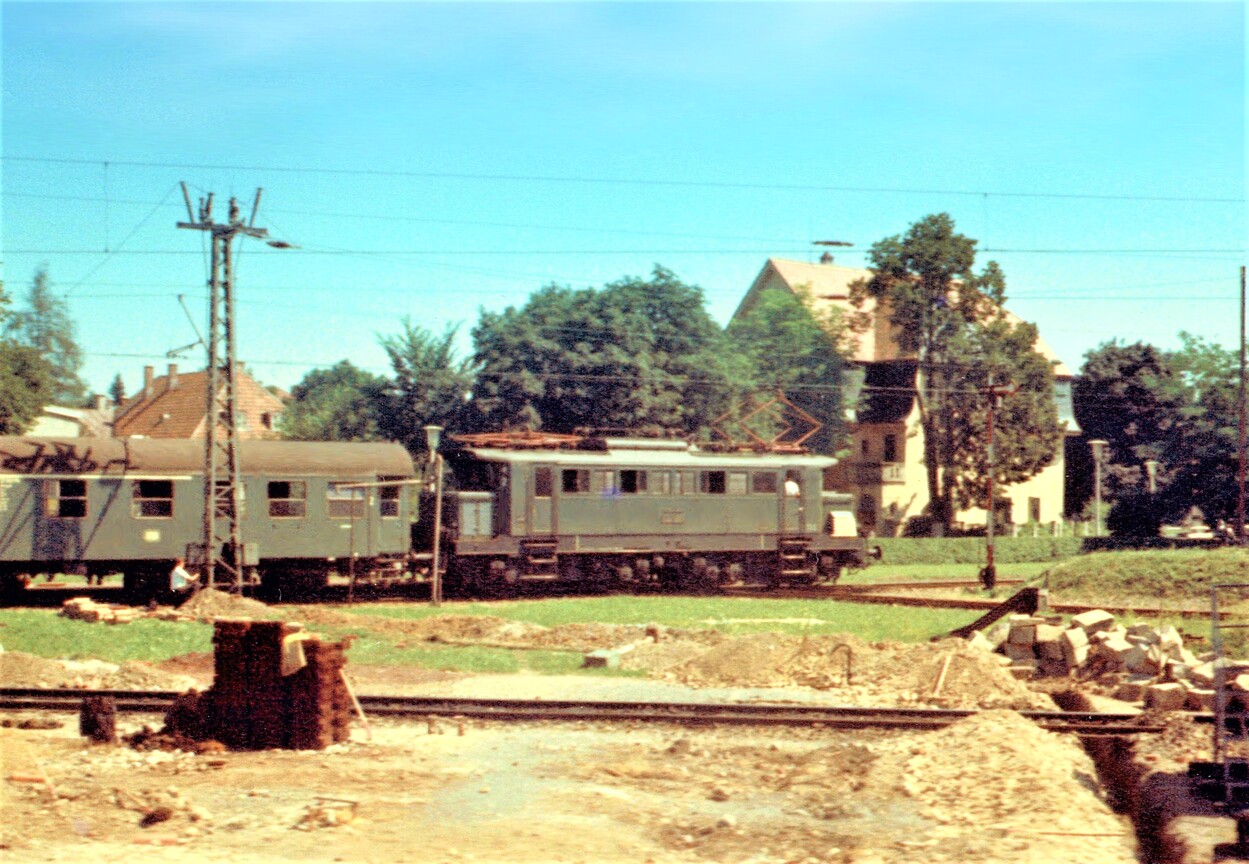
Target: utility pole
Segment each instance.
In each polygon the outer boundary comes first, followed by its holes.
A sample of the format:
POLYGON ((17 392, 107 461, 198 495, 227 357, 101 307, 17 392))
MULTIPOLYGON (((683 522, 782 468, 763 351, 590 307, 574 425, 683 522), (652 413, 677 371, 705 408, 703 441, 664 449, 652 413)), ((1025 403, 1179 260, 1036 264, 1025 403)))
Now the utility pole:
POLYGON ((241 220, 237 199, 231 198, 227 223, 217 223, 212 220, 213 194, 200 200, 198 219, 193 211, 187 187, 183 181, 182 189, 189 221, 176 223, 178 228, 210 232, 211 254, 206 409, 206 437, 204 478, 203 551, 202 562, 203 584, 208 587, 226 583, 235 591, 242 591, 244 568, 255 564, 245 560, 240 527, 241 503, 241 480, 238 440, 236 345, 235 336, 233 256, 232 244, 237 235, 267 240, 268 230, 252 227, 263 190, 257 189, 250 222, 245 225, 241 220))
POLYGON ((992 372, 990 373, 987 386, 981 392, 987 396, 987 420, 986 443, 987 482, 986 546, 986 564, 980 573, 980 581, 986 590, 992 590, 996 583, 996 570, 994 557, 995 511, 994 475, 996 468, 994 445, 994 410, 1000 405, 1002 398, 1016 392, 1016 384, 994 385, 992 372))

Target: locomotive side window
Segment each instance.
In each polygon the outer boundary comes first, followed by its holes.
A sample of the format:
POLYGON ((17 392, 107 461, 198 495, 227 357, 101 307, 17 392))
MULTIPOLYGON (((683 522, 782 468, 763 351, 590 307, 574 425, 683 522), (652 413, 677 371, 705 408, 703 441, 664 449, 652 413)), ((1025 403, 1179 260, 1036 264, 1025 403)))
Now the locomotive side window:
POLYGON ((327 489, 327 513, 330 518, 361 518, 364 514, 364 506, 365 490, 360 488, 345 488, 341 485, 332 483, 327 489))
POLYGON ((620 491, 624 494, 645 494, 648 490, 648 472, 634 469, 623 469, 620 473, 620 491))
POLYGON ((534 473, 534 496, 538 498, 551 498, 553 491, 553 470, 549 467, 536 467, 534 473))
POLYGON ((563 469, 562 474, 562 492, 572 494, 583 494, 590 492, 590 473, 588 469, 563 469))
POLYGON ((307 494, 305 481, 271 481, 267 484, 268 494, 268 504, 269 516, 273 518, 302 518, 306 516, 306 502, 307 494))
POLYGON ((173 482, 168 480, 138 480, 133 483, 132 504, 132 515, 136 518, 173 518, 173 499, 174 495, 173 482))
POLYGON ((611 470, 596 469, 591 472, 591 492, 601 495, 610 495, 615 494, 618 490, 615 484, 615 472, 611 470))
POLYGON ((753 472, 751 479, 751 491, 756 494, 776 494, 778 489, 777 476, 774 472, 753 472))
POLYGON ((85 518, 87 514, 87 502, 86 481, 82 480, 65 479, 48 481, 46 487, 46 512, 48 516, 63 518, 85 518))
POLYGON ((726 471, 704 471, 700 473, 699 488, 702 493, 707 494, 726 494, 726 471))
POLYGON ((652 495, 669 495, 673 494, 672 472, 666 471, 650 471, 647 479, 648 493, 652 495))
POLYGON ((747 482, 748 476, 746 472, 742 471, 733 471, 727 473, 727 495, 744 496, 747 491, 747 482))
POLYGON ((696 472, 690 471, 679 472, 680 484, 680 494, 685 495, 693 495, 699 491, 699 476, 696 472))

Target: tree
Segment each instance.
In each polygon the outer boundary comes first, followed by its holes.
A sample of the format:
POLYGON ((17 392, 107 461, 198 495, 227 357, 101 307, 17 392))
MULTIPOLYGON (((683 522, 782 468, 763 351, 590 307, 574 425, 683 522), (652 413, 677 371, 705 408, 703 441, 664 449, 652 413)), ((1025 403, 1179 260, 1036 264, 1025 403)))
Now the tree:
POLYGON ((424 425, 439 425, 451 432, 469 430, 468 399, 472 392, 474 364, 471 360, 456 360, 454 342, 458 328, 450 325, 439 338, 404 318, 400 334, 379 337, 379 342, 388 355, 394 373, 382 402, 383 408, 378 417, 378 428, 384 437, 401 442, 413 455, 426 452, 424 425))
MULTIPOLYGON (((49 367, 45 359, 33 348, 18 344, 6 336, 0 339, 0 434, 23 434, 48 401, 51 383, 49 367)), ((0 281, 0 325, 9 315, 9 299, 0 281)))
POLYGON ((323 441, 372 441, 381 438, 380 412, 384 405, 389 382, 384 378, 359 369, 346 359, 327 369, 311 370, 292 390, 292 399, 280 416, 280 427, 284 437, 296 440, 323 441))
MULTIPOLYGON (((1146 485, 1144 462, 1149 459, 1160 459, 1166 440, 1175 433, 1189 398, 1186 386, 1173 368, 1169 356, 1153 346, 1139 342, 1124 346, 1112 340, 1088 352, 1073 389, 1074 415, 1087 440, 1105 439, 1108 444, 1103 472, 1103 495, 1112 500, 1146 485)), ((1082 487, 1072 491, 1081 500, 1086 500, 1093 494, 1092 483, 1093 468, 1091 454, 1085 448, 1074 461, 1075 474, 1086 481, 1082 487)))
POLYGON ((705 310, 702 289, 682 283, 672 272, 656 265, 649 279, 628 277, 597 290, 549 286, 534 293, 522 309, 509 307, 501 313, 484 312, 472 334, 479 371, 474 401, 483 429, 538 429, 564 433, 587 427, 637 431, 649 428, 695 432, 703 428, 729 403, 735 380, 740 386, 746 366, 726 345, 724 335, 705 310))
MULTIPOLYGON (((979 273, 974 270, 976 241, 956 232, 953 219, 945 213, 928 216, 913 225, 905 235, 895 235, 875 243, 868 254, 872 276, 851 286, 851 303, 862 311, 868 301, 875 301, 877 314, 887 314, 902 354, 917 357, 916 393, 923 435, 923 449, 929 500, 929 517, 946 532, 952 522, 955 491, 977 458, 968 448, 976 439, 970 434, 959 435, 956 427, 967 423, 960 415, 960 402, 951 396, 966 388, 964 366, 984 338, 976 332, 986 322, 1000 318, 1005 296, 1005 276, 995 262, 989 261, 979 273)), ((852 325, 861 331, 871 320, 871 309, 854 315, 852 325)), ((1014 457, 999 447, 1003 466, 1011 464, 1014 457)), ((1028 404, 1039 404, 1040 394, 1028 404)), ((963 490, 974 499, 970 486, 963 490)))
POLYGON ((112 402, 116 405, 121 405, 125 400, 127 395, 123 379, 121 374, 117 373, 109 387, 108 394, 112 402))
POLYGON ((34 349, 47 363, 51 371, 52 386, 47 398, 50 402, 66 405, 78 405, 85 401, 87 390, 77 371, 82 367, 82 353, 76 341, 74 324, 69 315, 66 301, 53 295, 46 270, 41 268, 35 275, 26 298, 26 307, 11 314, 5 332, 17 343, 34 349))
POLYGON ((816 452, 833 453, 842 447, 846 436, 843 385, 847 364, 845 357, 846 325, 833 310, 821 316, 813 311, 808 290, 800 288, 796 294, 783 290, 766 291, 747 313, 731 322, 727 331, 729 342, 748 357, 752 366, 751 374, 757 388, 779 391, 824 425, 807 443, 816 452))

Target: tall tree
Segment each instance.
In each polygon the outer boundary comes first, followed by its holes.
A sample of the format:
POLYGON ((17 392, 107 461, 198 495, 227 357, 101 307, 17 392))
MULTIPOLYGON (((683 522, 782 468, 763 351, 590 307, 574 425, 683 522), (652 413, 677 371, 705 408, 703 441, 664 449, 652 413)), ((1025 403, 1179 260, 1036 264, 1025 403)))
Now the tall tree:
POLYGON ((1064 439, 1055 400, 1052 363, 1034 349, 1038 334, 1034 325, 1023 322, 1014 323, 999 314, 985 321, 965 325, 949 347, 950 364, 961 369, 959 385, 947 395, 949 423, 946 448, 950 470, 942 472, 946 498, 959 508, 988 507, 988 413, 991 387, 1004 386, 1014 391, 1000 397, 994 408, 993 468, 992 477, 997 487, 1024 482, 1052 463, 1064 439))
POLYGON ((34 349, 48 364, 51 371, 52 388, 49 394, 50 402, 66 405, 82 404, 86 396, 86 386, 77 373, 82 365, 82 354, 76 340, 74 323, 70 317, 66 300, 53 295, 46 269, 40 269, 35 275, 25 301, 25 308, 13 312, 7 323, 6 332, 17 343, 34 349))
POLYGON ((441 336, 435 336, 404 317, 400 333, 379 337, 379 342, 388 355, 394 375, 387 389, 378 421, 379 430, 385 438, 402 442, 413 455, 423 453, 427 450, 423 426, 438 425, 452 432, 469 430, 468 401, 472 392, 474 365, 472 360, 457 360, 453 344, 459 328, 449 325, 441 336))
MULTIPOLYGON (((935 525, 947 532, 952 521, 955 474, 960 457, 953 450, 957 443, 952 430, 957 420, 953 401, 947 396, 959 389, 962 373, 950 351, 953 341, 967 338, 967 329, 998 315, 1005 298, 1005 276, 995 262, 989 261, 979 273, 974 270, 976 241, 955 231, 954 220, 946 213, 927 216, 912 226, 905 235, 895 235, 875 243, 868 254, 871 277, 851 285, 851 302, 862 310, 870 300, 876 302, 875 314, 887 314, 902 353, 916 356, 918 367, 917 397, 923 434, 924 459, 929 498, 929 513, 935 525)), ((872 309, 855 316, 855 326, 862 329, 870 320, 872 309)))
POLYGON ((843 381, 847 367, 846 325, 834 310, 821 315, 814 311, 808 291, 800 287, 796 293, 778 289, 765 292, 749 312, 731 322, 727 331, 730 343, 750 360, 755 387, 780 391, 792 402, 823 424, 822 428, 807 441, 807 446, 819 453, 834 453, 844 445, 847 432, 843 399, 843 381))
POLYGON ((381 413, 385 405, 389 383, 386 379, 355 367, 350 361, 344 359, 328 369, 311 370, 291 391, 292 398, 280 417, 280 428, 284 437, 296 440, 341 441, 372 441, 381 438, 381 413))
POLYGON ((727 404, 734 381, 741 381, 742 359, 726 349, 723 332, 705 311, 702 289, 682 283, 672 272, 656 265, 649 279, 628 277, 597 290, 549 286, 534 293, 523 308, 510 307, 500 313, 484 312, 472 334, 479 371, 474 401, 483 427, 493 429, 540 429, 565 433, 586 427, 638 430, 646 428, 677 429, 691 433, 705 427, 727 404))
MULTIPOLYGON (((46 360, 32 347, 17 344, 8 336, 0 337, 0 434, 23 434, 48 401, 51 384, 50 370, 46 360)), ((0 281, 0 325, 5 324, 10 312, 8 295, 0 281)))
POLYGON ((127 395, 124 382, 120 371, 115 376, 109 387, 108 396, 115 405, 121 405, 125 400, 127 395))

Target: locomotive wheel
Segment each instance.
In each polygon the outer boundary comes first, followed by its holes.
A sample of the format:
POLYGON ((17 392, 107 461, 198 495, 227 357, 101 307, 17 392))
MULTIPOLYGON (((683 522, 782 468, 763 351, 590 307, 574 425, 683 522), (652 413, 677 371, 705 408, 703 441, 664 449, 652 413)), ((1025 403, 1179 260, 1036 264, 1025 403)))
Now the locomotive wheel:
POLYGON ((698 590, 702 593, 707 594, 719 593, 722 575, 720 569, 717 565, 711 564, 704 568, 700 579, 697 586, 698 590))

